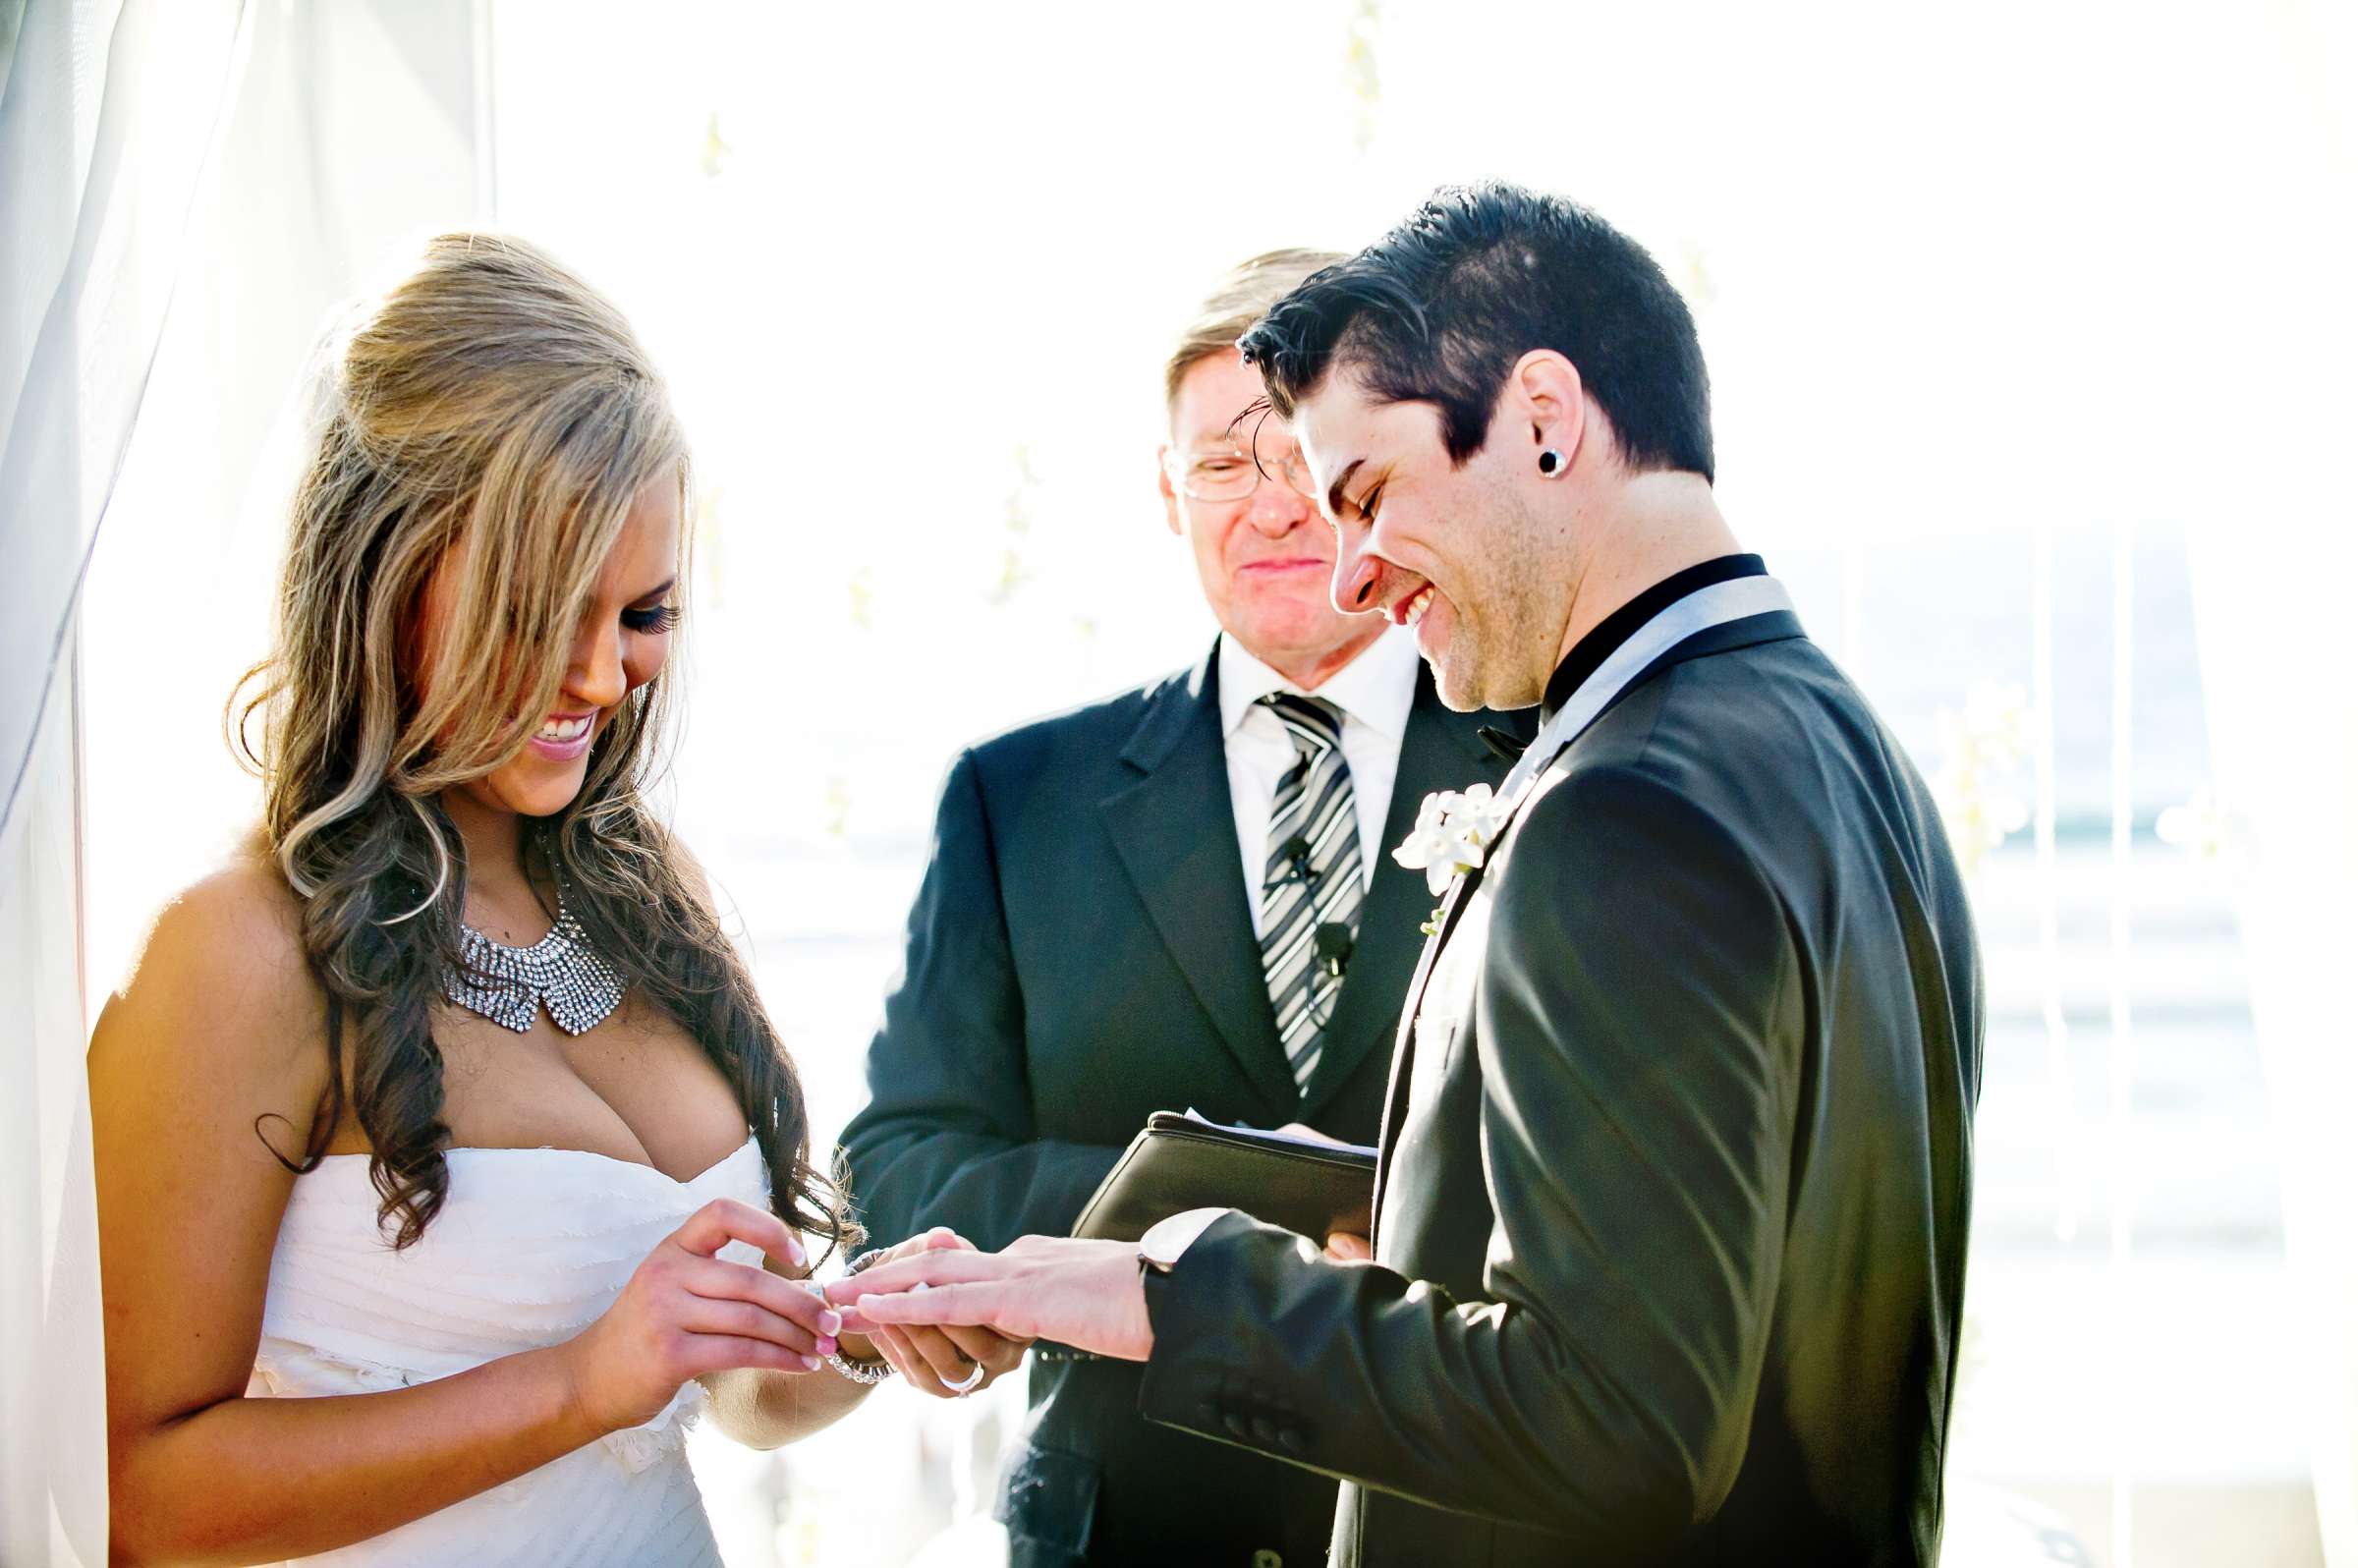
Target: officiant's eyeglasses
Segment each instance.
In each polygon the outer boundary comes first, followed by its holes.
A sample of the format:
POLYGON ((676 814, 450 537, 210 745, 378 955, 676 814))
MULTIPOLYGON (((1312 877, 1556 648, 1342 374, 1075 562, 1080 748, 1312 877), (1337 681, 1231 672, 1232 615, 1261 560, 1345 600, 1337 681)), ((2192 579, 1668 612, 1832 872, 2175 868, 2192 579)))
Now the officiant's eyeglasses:
POLYGON ((1298 494, 1315 502, 1317 493, 1299 447, 1294 447, 1274 462, 1264 455, 1258 463, 1253 455, 1232 449, 1191 454, 1172 454, 1165 466, 1174 486, 1191 499, 1207 502, 1238 501, 1253 495, 1265 477, 1280 479, 1298 494))

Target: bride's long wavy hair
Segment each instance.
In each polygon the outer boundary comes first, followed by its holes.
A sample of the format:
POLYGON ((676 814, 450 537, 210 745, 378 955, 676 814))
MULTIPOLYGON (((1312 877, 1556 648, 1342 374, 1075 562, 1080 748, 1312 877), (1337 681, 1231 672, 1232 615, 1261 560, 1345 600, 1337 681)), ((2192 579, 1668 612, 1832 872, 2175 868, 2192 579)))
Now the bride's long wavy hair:
MULTIPOLYGON (((263 837, 303 906, 303 945, 327 997, 328 1079, 298 1170, 315 1166, 349 1106, 371 1146, 370 1175, 399 1249, 417 1242, 447 1197, 443 1059, 432 1032, 446 967, 457 963, 468 869, 464 844, 439 798, 515 757, 555 702, 603 564, 640 493, 654 483, 688 486, 688 450, 658 375, 618 310, 540 251, 509 237, 463 233, 433 239, 420 267, 354 319, 321 369, 316 442, 296 494, 272 652, 243 678, 230 702, 235 742, 264 779, 263 837), (429 579, 447 558, 456 590, 428 650, 420 608, 429 579)), ((594 744, 576 799, 524 834, 526 870, 541 887, 559 879, 591 944, 641 995, 673 1017, 726 1077, 768 1161, 774 1209, 797 1227, 847 1245, 857 1237, 839 1184, 812 1165, 804 1092, 740 957, 702 897, 682 853, 644 797, 662 765, 663 685, 660 675, 631 694, 594 744)), ((689 584, 684 533, 677 592, 689 584)))

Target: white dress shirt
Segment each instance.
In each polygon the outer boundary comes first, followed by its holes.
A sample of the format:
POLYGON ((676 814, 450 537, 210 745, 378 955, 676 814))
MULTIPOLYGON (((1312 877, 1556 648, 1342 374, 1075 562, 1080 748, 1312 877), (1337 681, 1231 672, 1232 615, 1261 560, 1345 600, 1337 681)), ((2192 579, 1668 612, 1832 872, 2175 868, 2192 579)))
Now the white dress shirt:
MULTIPOLYGON (((1388 848, 1381 842, 1406 724, 1415 697, 1419 656, 1412 635, 1390 628, 1311 695, 1334 703, 1342 712, 1341 746, 1352 781, 1363 881, 1371 885, 1379 858, 1388 848)), ((1278 717, 1258 700, 1273 691, 1302 692, 1225 633, 1218 642, 1217 687, 1231 798, 1248 903, 1257 939, 1260 934, 1270 817, 1278 780, 1298 760, 1295 745, 1278 717)))

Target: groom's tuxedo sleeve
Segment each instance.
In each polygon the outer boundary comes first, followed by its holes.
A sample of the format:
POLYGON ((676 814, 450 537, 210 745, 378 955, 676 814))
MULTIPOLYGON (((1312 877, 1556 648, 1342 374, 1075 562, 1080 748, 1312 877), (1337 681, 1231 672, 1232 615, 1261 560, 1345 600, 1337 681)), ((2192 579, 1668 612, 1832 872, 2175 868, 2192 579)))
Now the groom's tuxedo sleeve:
POLYGON ((1025 1010, 1010 944, 989 822, 974 755, 966 752, 953 766, 943 788, 927 869, 910 917, 904 972, 890 995, 868 1060, 871 1100, 843 1135, 855 1201, 875 1246, 893 1243, 922 1228, 946 1224, 985 1251, 999 1249, 1030 1230, 1061 1234, 1119 1157, 1120 1148, 1036 1138, 1025 1058, 1025 1010))
POLYGON ((1414 1148, 1387 1180, 1429 1189, 1439 1175, 1414 1161, 1474 1161, 1496 1217, 1482 1255, 1479 1291, 1460 1295, 1375 1264, 1329 1262, 1296 1237, 1233 1214, 1220 1220, 1147 1289, 1155 1339, 1140 1406, 1148 1416, 1417 1500, 1634 1550, 1673 1541, 1717 1508, 1743 1458, 1775 1289, 1799 1087, 1804 999, 1782 901, 1723 825, 1634 766, 1595 766, 1564 776, 1528 806, 1510 861, 1481 889, 1494 900, 1472 1017, 1480 1078, 1479 1148, 1414 1148))

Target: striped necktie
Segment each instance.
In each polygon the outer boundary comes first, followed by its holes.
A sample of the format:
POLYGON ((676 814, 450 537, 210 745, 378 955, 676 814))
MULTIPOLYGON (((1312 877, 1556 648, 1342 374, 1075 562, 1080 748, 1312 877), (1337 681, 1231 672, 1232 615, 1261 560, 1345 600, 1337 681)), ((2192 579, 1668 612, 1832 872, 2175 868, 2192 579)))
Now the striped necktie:
POLYGON ((1342 714, 1334 703, 1282 691, 1261 699, 1284 726, 1296 749, 1296 761, 1278 780, 1273 801, 1262 897, 1261 943, 1263 969, 1279 1036, 1298 1086, 1306 1088, 1316 1068, 1364 895, 1358 824, 1351 776, 1340 745, 1342 714), (1337 926, 1347 939, 1338 944, 1332 929, 1321 944, 1319 929, 1337 926))

